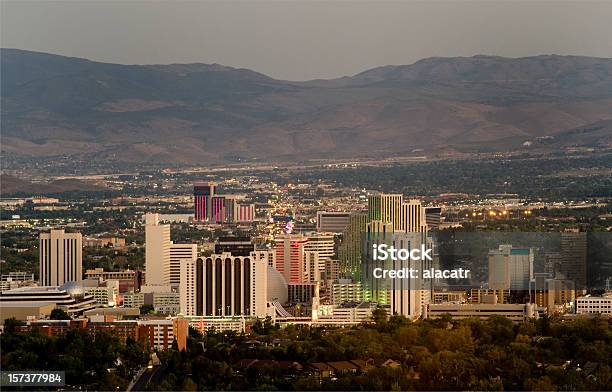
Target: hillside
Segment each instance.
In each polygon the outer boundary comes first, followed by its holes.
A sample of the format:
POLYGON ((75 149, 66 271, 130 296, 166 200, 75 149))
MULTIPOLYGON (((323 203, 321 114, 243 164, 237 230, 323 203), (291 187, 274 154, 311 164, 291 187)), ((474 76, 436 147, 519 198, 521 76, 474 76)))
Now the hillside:
POLYGON ((1 49, 2 154, 6 156, 50 157, 68 155, 76 158, 133 162, 206 163, 240 158, 277 159, 372 156, 387 154, 407 154, 416 149, 432 154, 466 151, 506 151, 525 148, 525 141, 560 139, 558 143, 532 143, 533 148, 557 149, 567 146, 609 147, 612 115, 612 59, 565 56, 540 56, 514 59, 486 56, 463 58, 428 58, 411 65, 385 66, 340 79, 297 82, 276 80, 253 71, 214 64, 120 65, 11 49, 1 49), (597 126, 597 137, 577 130, 597 126))
POLYGON ((2 196, 19 195, 44 195, 55 194, 72 191, 89 192, 97 192, 106 190, 108 189, 97 183, 89 181, 83 181, 75 179, 65 179, 42 183, 33 183, 10 175, 2 174, 0 177, 0 192, 2 196))

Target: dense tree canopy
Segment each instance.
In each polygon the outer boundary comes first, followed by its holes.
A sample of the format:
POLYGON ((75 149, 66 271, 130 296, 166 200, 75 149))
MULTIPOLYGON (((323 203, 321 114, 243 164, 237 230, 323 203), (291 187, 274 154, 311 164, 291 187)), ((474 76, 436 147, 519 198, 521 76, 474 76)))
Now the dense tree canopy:
MULTIPOLYGON (((150 383, 148 388, 154 390, 499 390, 609 390, 612 383, 612 320, 603 318, 564 320, 547 318, 516 324, 503 317, 494 317, 487 320, 468 319, 454 322, 449 317, 411 322, 402 317, 395 316, 390 318, 375 317, 375 322, 350 328, 326 328, 291 325, 280 329, 268 320, 258 321, 249 334, 239 334, 231 331, 201 334, 194 329, 190 330, 187 350, 178 352, 175 347, 159 353, 162 364, 158 371, 159 383, 150 383), (329 378, 320 378, 307 370, 307 363, 366 360, 374 364, 368 371, 340 372, 329 378), (392 359, 397 366, 382 366, 383 361, 392 359), (255 359, 259 359, 261 366, 244 365, 255 359), (279 366, 298 362, 301 366, 279 366)), ((64 337, 49 337, 38 332, 16 333, 17 322, 9 319, 1 336, 2 370, 65 370, 69 385, 82 385, 92 389, 124 388, 137 370, 147 362, 147 352, 137 343, 129 339, 124 345, 114 336, 100 332, 93 338, 84 331, 71 331, 64 337)))

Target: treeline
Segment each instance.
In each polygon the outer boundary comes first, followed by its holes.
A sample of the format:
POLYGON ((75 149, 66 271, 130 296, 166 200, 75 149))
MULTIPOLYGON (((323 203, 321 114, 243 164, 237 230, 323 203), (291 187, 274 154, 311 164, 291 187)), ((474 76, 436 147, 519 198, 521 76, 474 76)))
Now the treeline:
POLYGON ((162 354, 164 382, 150 388, 170 390, 210 389, 215 390, 609 390, 612 383, 612 329, 610 320, 597 318, 565 321, 546 318, 515 325, 506 318, 496 317, 484 321, 473 319, 454 322, 449 318, 411 322, 397 316, 388 320, 380 315, 375 324, 350 328, 330 329, 295 326, 279 329, 269 323, 258 323, 250 336, 227 333, 210 333, 205 336, 193 331, 188 341, 188 350, 184 352, 170 350, 162 354), (392 359, 400 364, 397 368, 378 366, 367 372, 340 373, 330 378, 320 378, 308 372, 307 368, 289 369, 272 366, 242 368, 245 359, 270 359, 278 361, 295 361, 304 366, 310 363, 364 359, 383 360, 392 359))
MULTIPOLYGON (((203 335, 191 329, 187 350, 179 352, 174 348, 158 353, 162 362, 157 379, 164 381, 146 386, 151 390, 609 390, 612 383, 612 320, 603 318, 581 319, 567 321, 547 318, 516 324, 501 316, 485 320, 469 319, 453 322, 450 317, 412 322, 397 316, 387 319, 382 312, 375 311, 374 323, 348 328, 327 328, 290 325, 280 329, 268 320, 256 323, 250 334, 239 334, 229 331, 203 335), (391 359, 396 366, 373 366, 370 371, 338 372, 329 377, 321 377, 307 370, 312 363, 363 360, 379 364, 391 359), (253 358, 273 365, 244 367, 253 358), (274 366, 287 361, 301 364, 297 366, 274 366)), ((15 320, 8 320, 1 338, 2 370, 66 370, 68 386, 99 390, 125 389, 137 370, 146 364, 149 355, 140 344, 130 339, 124 344, 116 336, 100 331, 93 340, 86 332, 71 331, 64 337, 50 337, 37 332, 15 333, 15 320)))
POLYGON ((97 331, 94 338, 84 330, 77 329, 69 331, 65 336, 60 337, 48 336, 36 330, 24 333, 15 331, 18 324, 14 319, 6 319, 4 332, 0 336, 1 358, 2 371, 45 370, 66 371, 66 388, 97 390, 125 390, 136 372, 148 362, 149 354, 140 343, 130 338, 124 343, 116 336, 105 331, 97 331))

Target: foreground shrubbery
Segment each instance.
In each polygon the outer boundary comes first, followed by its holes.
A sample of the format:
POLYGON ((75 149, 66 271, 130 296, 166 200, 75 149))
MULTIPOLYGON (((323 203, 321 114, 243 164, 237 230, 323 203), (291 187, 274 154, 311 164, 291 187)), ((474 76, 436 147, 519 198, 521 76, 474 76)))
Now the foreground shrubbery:
MULTIPOLYGON (((452 323, 449 318, 411 323, 400 317, 394 317, 389 320, 376 312, 375 323, 351 328, 330 329, 290 326, 281 330, 268 321, 258 322, 248 336, 231 333, 209 333, 205 337, 192 329, 188 342, 188 350, 181 352, 172 349, 159 354, 163 364, 159 371, 163 375, 161 384, 149 385, 149 389, 176 390, 214 389, 220 390, 468 390, 610 390, 612 383, 612 320, 599 318, 565 321, 547 318, 516 325, 504 318, 495 317, 485 321, 470 319, 452 323), (375 366, 369 372, 341 373, 332 378, 319 379, 304 369, 287 369, 274 366, 243 367, 238 363, 246 359, 294 361, 304 365, 311 363, 363 359, 371 359, 378 363, 387 359, 395 360, 398 367, 375 366)), ((146 363, 147 354, 138 343, 131 341, 123 345, 113 336, 100 332, 94 340, 84 332, 72 331, 64 338, 51 338, 36 332, 13 333, 10 324, 2 335, 2 370, 46 369, 51 370, 66 370, 69 384, 102 390, 125 388, 135 370, 146 363)))
POLYGON ((612 331, 610 319, 599 319, 566 321, 545 319, 522 324, 513 324, 505 318, 493 318, 486 321, 472 320, 451 323, 449 319, 420 321, 413 323, 397 317, 387 321, 380 317, 376 324, 347 329, 327 329, 290 326, 285 329, 276 329, 271 324, 261 323, 255 326, 252 336, 239 336, 232 334, 210 334, 205 337, 192 332, 187 352, 168 351, 164 356, 166 379, 161 387, 168 389, 271 389, 288 390, 292 389, 361 390, 502 390, 609 390, 612 385, 612 331), (238 361, 247 358, 286 360, 306 363, 362 359, 394 359, 402 365, 398 368, 378 367, 365 373, 341 374, 334 379, 319 380, 302 369, 288 372, 272 366, 244 369, 237 366, 238 361))
POLYGON ((128 338, 125 345, 117 337, 104 331, 98 331, 94 338, 87 331, 75 329, 70 331, 64 337, 51 337, 36 331, 21 333, 14 332, 14 320, 7 320, 4 332, 1 336, 1 349, 2 353, 1 362, 3 371, 16 370, 54 370, 65 371, 67 385, 95 390, 125 390, 136 371, 148 362, 148 354, 138 342, 128 338))

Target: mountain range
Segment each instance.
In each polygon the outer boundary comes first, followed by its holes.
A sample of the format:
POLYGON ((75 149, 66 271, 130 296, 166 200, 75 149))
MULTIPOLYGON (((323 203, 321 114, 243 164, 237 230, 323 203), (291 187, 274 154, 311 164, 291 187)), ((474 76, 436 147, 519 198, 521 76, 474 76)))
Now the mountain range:
POLYGON ((68 156, 81 159, 192 164, 241 160, 284 160, 421 154, 429 156, 470 152, 514 151, 524 149, 556 150, 571 147, 609 148, 612 144, 612 59, 572 56, 545 55, 520 58, 508 58, 480 55, 471 57, 427 58, 410 65, 382 66, 351 76, 336 79, 301 82, 278 80, 253 71, 213 64, 128 65, 112 64, 16 49, 2 49, 0 53, 2 149, 3 156, 40 157, 68 156))

